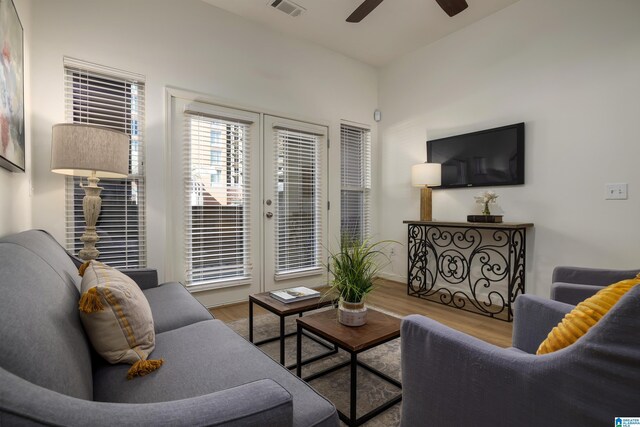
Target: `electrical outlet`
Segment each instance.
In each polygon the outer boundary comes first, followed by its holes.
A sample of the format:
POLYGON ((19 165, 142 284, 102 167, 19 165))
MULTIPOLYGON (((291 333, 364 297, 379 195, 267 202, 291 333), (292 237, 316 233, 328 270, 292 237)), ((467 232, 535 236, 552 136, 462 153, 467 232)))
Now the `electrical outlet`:
POLYGON ((606 185, 606 200, 624 200, 628 199, 628 187, 627 183, 611 183, 606 185))

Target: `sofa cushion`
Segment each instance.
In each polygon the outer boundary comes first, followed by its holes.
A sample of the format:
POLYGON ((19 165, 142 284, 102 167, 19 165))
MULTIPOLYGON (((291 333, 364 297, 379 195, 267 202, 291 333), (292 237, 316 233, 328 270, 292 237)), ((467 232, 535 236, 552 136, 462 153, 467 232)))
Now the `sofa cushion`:
POLYGON ((208 320, 158 334, 156 340, 155 357, 162 357, 165 361, 164 367, 153 375, 145 377, 140 381, 125 381, 124 376, 126 366, 101 364, 94 372, 95 399, 100 401, 142 403, 167 401, 181 399, 222 390, 262 379, 271 378, 287 390, 293 396, 294 426, 321 425, 325 422, 333 426, 336 422, 336 414, 334 406, 306 384, 218 320, 208 320))
POLYGON ((91 349, 81 324, 77 305, 80 295, 76 287, 79 277, 76 269, 63 248, 46 233, 34 230, 0 239, 0 339, 2 350, 0 354, 0 367, 34 384, 66 395, 84 399, 93 399, 92 379, 91 349))
POLYGON ((202 321, 209 320, 213 318, 209 311, 199 302, 179 283, 173 282, 144 290, 144 294, 148 301, 153 315, 155 332, 159 333, 175 329, 202 321))
POLYGON ((133 280, 119 271, 100 262, 93 260, 84 264, 80 270, 83 274, 82 283, 82 296, 79 303, 81 320, 95 350, 109 363, 128 363, 133 365, 127 376, 128 380, 137 375, 144 375, 158 368, 163 361, 147 361, 148 354, 153 351, 155 343, 154 325, 150 307, 143 293, 133 280))
POLYGON ((606 315, 613 306, 633 287, 640 284, 640 273, 634 279, 624 280, 610 285, 599 291, 593 296, 578 304, 572 311, 567 314, 557 326, 553 328, 546 338, 540 345, 536 353, 538 355, 551 353, 567 347, 575 342, 589 331, 602 317, 606 315))

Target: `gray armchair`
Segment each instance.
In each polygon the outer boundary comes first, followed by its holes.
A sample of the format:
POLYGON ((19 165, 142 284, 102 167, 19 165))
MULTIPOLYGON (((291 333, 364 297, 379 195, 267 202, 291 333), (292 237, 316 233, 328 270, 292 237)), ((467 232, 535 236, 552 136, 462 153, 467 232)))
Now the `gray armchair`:
POLYGON ((604 287, 622 280, 633 278, 640 272, 640 268, 631 270, 615 270, 591 268, 558 266, 554 269, 552 277, 551 299, 575 305, 587 298, 591 296, 604 287))
POLYGON ((636 286, 623 297, 603 319, 573 345, 553 353, 539 356, 534 354, 538 346, 548 333, 574 306, 529 295, 520 295, 515 302, 513 348, 504 349, 459 332, 423 316, 412 315, 405 318, 401 326, 403 401, 401 425, 405 427, 461 425, 484 426, 594 426, 611 425, 616 416, 636 416, 640 411, 640 286, 636 286))

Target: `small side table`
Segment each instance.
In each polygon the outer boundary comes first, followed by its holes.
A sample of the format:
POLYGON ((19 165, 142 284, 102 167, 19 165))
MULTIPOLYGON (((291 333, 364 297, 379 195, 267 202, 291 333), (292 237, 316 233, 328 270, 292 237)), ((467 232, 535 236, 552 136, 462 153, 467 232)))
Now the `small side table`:
POLYGON ((316 313, 297 319, 297 360, 296 375, 301 378, 301 339, 305 330, 313 333, 344 350, 350 354, 350 360, 313 374, 302 379, 308 382, 347 366, 350 366, 350 412, 349 416, 338 410, 339 418, 349 426, 359 426, 401 401, 402 393, 358 418, 356 413, 357 393, 357 366, 361 367, 401 389, 402 385, 399 381, 368 365, 357 360, 357 354, 400 337, 400 326, 401 320, 369 308, 367 314, 367 324, 357 327, 350 327, 340 324, 337 319, 337 310, 333 310, 316 313))
MULTIPOLYGON (((296 334, 296 331, 285 335, 285 318, 292 315, 297 315, 301 317, 303 313, 309 311, 332 305, 334 305, 334 300, 319 297, 290 303, 283 303, 270 296, 269 291, 249 296, 249 341, 257 346, 278 340, 280 341, 280 364, 285 365, 285 338, 296 334), (279 335, 254 342, 253 325, 254 315, 253 308, 254 303, 279 317, 280 325, 280 330, 279 335)), ((304 335, 331 350, 297 363, 307 364, 338 352, 337 346, 330 347, 324 342, 309 334, 304 335)), ((289 369, 296 368, 296 363, 286 367, 289 369)))

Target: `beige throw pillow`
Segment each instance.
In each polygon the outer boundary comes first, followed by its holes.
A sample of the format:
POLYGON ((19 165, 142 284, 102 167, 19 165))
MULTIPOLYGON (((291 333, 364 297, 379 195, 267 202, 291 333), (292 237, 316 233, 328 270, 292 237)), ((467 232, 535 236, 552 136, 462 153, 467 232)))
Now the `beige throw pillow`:
POLYGON ((129 363, 133 365, 126 378, 145 375, 159 368, 162 364, 163 360, 147 360, 148 355, 152 352, 155 346, 154 325, 150 307, 146 298, 136 283, 121 272, 98 261, 89 261, 80 268, 80 275, 83 276, 81 286, 82 294, 79 304, 81 320, 95 350, 110 363, 129 363))

